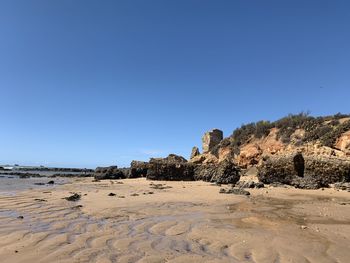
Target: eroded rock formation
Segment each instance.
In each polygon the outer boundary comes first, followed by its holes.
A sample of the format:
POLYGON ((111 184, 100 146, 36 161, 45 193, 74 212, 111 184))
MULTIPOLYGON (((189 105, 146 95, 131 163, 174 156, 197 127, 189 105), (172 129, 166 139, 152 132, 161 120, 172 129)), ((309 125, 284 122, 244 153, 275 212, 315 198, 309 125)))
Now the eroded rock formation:
POLYGON ((212 131, 206 132, 202 138, 202 144, 203 152, 206 153, 210 152, 213 148, 219 144, 223 138, 223 133, 221 130, 217 129, 213 129, 212 131))
POLYGON ((315 189, 322 187, 326 187, 330 184, 338 182, 350 182, 350 160, 347 158, 343 158, 332 156, 328 156, 304 155, 300 153, 290 154, 264 157, 262 163, 259 167, 258 177, 261 182, 269 184, 270 183, 281 183, 295 186, 301 188, 315 189))
POLYGON ((196 146, 192 148, 190 159, 196 158, 195 157, 200 155, 200 153, 198 147, 197 148, 196 146))

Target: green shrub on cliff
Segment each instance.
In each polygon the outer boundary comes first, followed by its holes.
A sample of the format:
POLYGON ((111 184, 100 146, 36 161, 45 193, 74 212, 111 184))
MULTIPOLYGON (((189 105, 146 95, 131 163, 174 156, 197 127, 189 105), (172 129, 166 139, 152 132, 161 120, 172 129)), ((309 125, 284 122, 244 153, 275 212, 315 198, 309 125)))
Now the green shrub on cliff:
POLYGON ((342 134, 347 131, 350 130, 350 120, 348 120, 332 129, 333 130, 323 135, 320 139, 321 143, 326 146, 331 147, 335 144, 337 138, 342 134))
POLYGON ((245 124, 233 131, 230 142, 232 147, 236 149, 242 145, 249 142, 253 138, 262 138, 267 136, 272 128, 277 128, 278 130, 276 137, 284 143, 290 143, 292 134, 298 129, 303 129, 305 133, 304 137, 297 143, 304 143, 319 140, 323 145, 331 147, 333 146, 336 140, 341 134, 350 129, 350 121, 347 121, 341 124, 340 123, 339 119, 350 117, 349 115, 338 113, 332 116, 318 117, 313 117, 306 113, 302 112, 302 113, 293 115, 291 114, 274 122, 265 121, 261 121, 254 123, 245 124))

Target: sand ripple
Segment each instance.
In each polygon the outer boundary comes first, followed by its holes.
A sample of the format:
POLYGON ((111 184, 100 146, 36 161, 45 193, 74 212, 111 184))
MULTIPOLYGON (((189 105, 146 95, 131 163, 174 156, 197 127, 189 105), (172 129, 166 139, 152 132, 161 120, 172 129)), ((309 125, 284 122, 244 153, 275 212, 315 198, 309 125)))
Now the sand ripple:
POLYGON ((0 258, 10 262, 200 262, 346 262, 350 256, 349 222, 344 219, 333 222, 327 221, 321 216, 308 217, 299 211, 316 201, 295 202, 285 201, 251 199, 229 205, 228 201, 219 203, 215 206, 196 202, 171 202, 163 203, 155 202, 152 207, 137 206, 120 208, 115 216, 111 213, 103 218, 90 215, 73 203, 51 197, 46 201, 33 201, 43 197, 42 193, 30 196, 28 194, 0 197, 0 258), (301 224, 309 225, 307 229, 300 229, 301 224), (17 218, 23 215, 23 219, 17 218))

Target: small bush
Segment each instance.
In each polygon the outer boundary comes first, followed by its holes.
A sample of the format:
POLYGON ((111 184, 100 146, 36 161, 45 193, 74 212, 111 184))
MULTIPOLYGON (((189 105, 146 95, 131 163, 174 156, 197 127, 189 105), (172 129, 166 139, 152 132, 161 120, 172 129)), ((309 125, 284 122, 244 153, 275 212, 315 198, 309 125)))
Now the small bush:
POLYGON ((334 147, 334 145, 337 139, 338 138, 345 132, 349 130, 350 130, 350 120, 347 121, 335 127, 332 131, 325 134, 320 138, 321 143, 326 146, 330 147, 334 147))
POLYGON ((309 142, 319 140, 326 146, 333 145, 337 137, 339 137, 341 133, 349 129, 345 123, 340 124, 339 119, 347 117, 350 117, 349 115, 338 113, 332 116, 318 117, 311 117, 308 113, 302 112, 298 114, 291 114, 274 122, 265 121, 261 121, 254 123, 243 124, 241 127, 234 130, 230 141, 231 146, 239 152, 239 147, 244 144, 249 142, 253 138, 262 138, 267 136, 272 128, 278 128, 277 139, 280 139, 284 143, 290 143, 292 134, 298 129, 305 129, 305 136, 301 143, 309 142), (329 120, 328 124, 324 123, 329 120))

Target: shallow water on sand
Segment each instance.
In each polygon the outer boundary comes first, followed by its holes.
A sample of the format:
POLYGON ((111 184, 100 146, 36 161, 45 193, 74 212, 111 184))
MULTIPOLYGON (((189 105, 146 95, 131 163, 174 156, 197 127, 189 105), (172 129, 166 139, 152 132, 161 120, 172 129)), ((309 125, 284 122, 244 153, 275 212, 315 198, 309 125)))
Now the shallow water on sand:
POLYGON ((35 189, 39 188, 44 190, 45 189, 51 189, 57 185, 61 185, 69 182, 69 178, 56 178, 42 177, 24 178, 20 178, 19 176, 8 174, 0 174, 0 195, 14 195, 19 191, 35 189), (54 184, 46 184, 53 179, 54 184))

